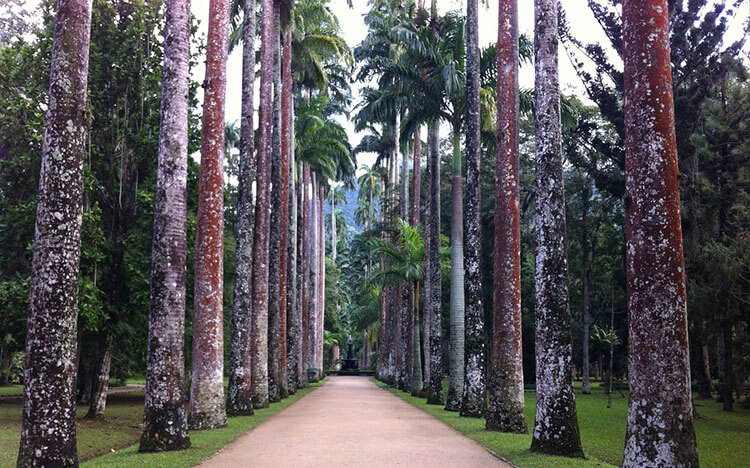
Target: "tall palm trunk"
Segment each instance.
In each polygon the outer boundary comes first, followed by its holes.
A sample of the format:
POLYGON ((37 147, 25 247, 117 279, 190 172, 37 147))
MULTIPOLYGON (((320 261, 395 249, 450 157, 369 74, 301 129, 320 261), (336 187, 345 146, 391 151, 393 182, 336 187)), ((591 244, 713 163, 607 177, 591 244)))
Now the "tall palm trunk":
MULTIPOLYGON (((412 351, 412 331, 413 325, 411 320, 412 316, 413 304, 412 297, 413 291, 411 283, 405 283, 400 286, 401 292, 399 315, 400 329, 400 346, 399 350, 401 365, 399 379, 400 388, 404 391, 408 392, 411 388, 411 371, 413 354, 412 351)), ((409 162, 409 158, 408 151, 403 151, 402 158, 401 187, 401 202, 400 216, 405 222, 408 218, 410 210, 408 196, 409 182, 408 184, 409 162)))
POLYGON ((323 215, 324 189, 320 182, 318 202, 318 215, 319 229, 318 240, 319 244, 318 251, 319 272, 318 285, 318 292, 319 296, 318 307, 318 335, 316 367, 321 371, 321 377, 323 377, 323 362, 324 346, 323 339, 324 335, 325 285, 325 225, 323 215))
POLYGON ((228 50, 229 0, 211 0, 207 41, 205 91, 202 121, 201 154, 195 247, 194 316, 192 351, 192 367, 188 421, 191 429, 204 429, 226 426, 225 402, 223 384, 223 250, 224 206, 223 202, 224 108, 226 85, 226 65, 228 50))
POLYGON ((537 402, 531 451, 574 457, 583 457, 578 426, 572 380, 571 360, 572 356, 567 286, 567 263, 565 245, 565 199, 561 139, 560 102, 558 73, 558 0, 535 0, 535 138, 536 150, 535 173, 535 211, 534 220, 536 239, 535 305, 536 384, 537 402))
POLYGON ((164 39, 164 65, 162 71, 162 89, 159 136, 158 165, 156 186, 151 270, 145 405, 139 451, 146 452, 184 449, 190 446, 184 399, 184 337, 186 250, 186 197, 188 130, 188 102, 190 14, 189 0, 167 0, 166 5, 166 17, 164 39))
POLYGON ((287 167, 286 176, 287 195, 285 199, 287 204, 287 219, 288 229, 285 238, 287 257, 285 274, 286 278, 286 304, 287 322, 289 326, 287 337, 287 361, 286 366, 287 386, 289 394, 295 393, 299 383, 298 362, 300 355, 300 339, 301 317, 298 313, 297 302, 298 298, 297 291, 297 222, 296 167, 294 159, 294 148, 293 137, 294 133, 292 76, 291 61, 291 52, 292 26, 287 26, 284 37, 284 52, 282 62, 283 93, 282 98, 282 154, 285 158, 287 167))
POLYGON ((310 260, 309 239, 310 241, 310 181, 311 177, 309 165, 306 163, 303 164, 303 180, 301 194, 303 198, 302 209, 302 225, 299 236, 299 244, 301 253, 300 260, 299 271, 301 275, 301 288, 300 288, 303 323, 302 332, 301 381, 301 386, 306 387, 308 383, 308 370, 310 362, 309 352, 310 330, 310 270, 309 266, 310 260))
POLYGON ((91 11, 91 2, 84 0, 58 0, 57 7, 48 96, 49 105, 46 115, 35 229, 33 260, 30 287, 28 326, 24 374, 24 398, 18 466, 62 466, 68 464, 77 466, 75 404, 78 293, 83 185, 83 163, 86 132, 86 99, 91 11))
MULTIPOLYGON (((410 320, 411 328, 411 374, 410 391, 413 396, 418 396, 423 390, 422 355, 420 337, 420 283, 417 279, 412 286, 412 299, 413 303, 410 320)), ((420 223, 420 196, 421 174, 421 141, 420 130, 418 127, 414 136, 414 151, 412 177, 411 222, 412 227, 417 228, 420 223)), ((420 1, 420 8, 423 6, 420 1)))
POLYGON ((517 0, 501 0, 499 4, 497 55, 497 147, 495 172, 493 311, 492 339, 489 366, 489 401, 486 424, 487 429, 505 432, 526 433, 527 428, 524 410, 524 397, 522 355, 522 345, 520 228, 519 155, 519 85, 518 72, 519 62, 518 11, 517 0))
POLYGON ((335 196, 335 192, 331 198, 331 255, 332 265, 336 265, 337 247, 337 237, 336 222, 336 218, 335 211, 336 213, 335 196))
POLYGON ((453 125, 453 155, 451 183, 451 258, 450 291, 450 340, 449 385, 445 409, 451 411, 460 411, 463 393, 465 356, 464 352, 465 326, 464 270, 463 239, 463 203, 460 142, 460 131, 457 125, 453 125))
POLYGON ((308 367, 316 371, 313 381, 317 381, 319 374, 319 370, 316 366, 317 359, 316 350, 318 339, 317 333, 318 331, 317 323, 319 303, 318 302, 319 297, 318 292, 318 280, 319 270, 318 265, 319 243, 317 239, 319 231, 317 226, 319 213, 317 200, 318 196, 318 179, 317 174, 312 173, 310 230, 309 239, 310 249, 309 264, 307 267, 310 271, 309 293, 310 301, 308 325, 308 367))
POLYGON ((587 188, 582 191, 582 213, 581 238, 583 262, 582 283, 582 381, 582 394, 591 394, 590 379, 590 363, 589 348, 591 319, 590 310, 591 257, 591 245, 588 238, 588 227, 587 218, 589 206, 589 199, 590 195, 587 188))
POLYGON ((271 131, 274 48, 276 43, 274 36, 274 0, 262 0, 261 25, 261 71, 258 143, 256 190, 257 194, 252 275, 253 300, 251 333, 252 347, 251 357, 252 367, 252 399, 254 408, 263 408, 269 406, 268 357, 268 308, 269 280, 268 264, 269 258, 269 178, 272 136, 271 131))
POLYGON ((685 281, 680 222, 680 208, 669 41, 668 0, 656 0, 645 7, 641 2, 626 0, 622 4, 625 114, 626 182, 626 219, 628 303, 630 396, 623 467, 648 467, 665 466, 698 467, 698 459, 693 421, 688 347, 685 281), (658 346, 658 355, 650 350, 658 346))
POLYGON ((281 335, 286 321, 282 325, 281 315, 286 313, 281 308, 281 297, 280 292, 283 285, 281 278, 282 254, 281 246, 282 242, 284 217, 282 211, 284 185, 282 179, 283 167, 281 143, 282 137, 281 126, 282 110, 280 29, 281 21, 280 2, 274 2, 274 42, 273 101, 272 132, 271 191, 271 211, 269 241, 269 321, 268 332, 269 352, 268 356, 269 378, 269 398, 271 402, 279 402, 285 392, 286 379, 282 377, 282 356, 286 341, 286 337, 281 335))
POLYGON ((238 186, 235 265, 235 274, 229 368, 229 380, 227 402, 227 412, 232 415, 253 415, 251 384, 251 339, 250 335, 252 302, 251 291, 254 208, 252 187, 255 169, 254 144, 253 111, 255 72, 255 37, 256 31, 255 0, 244 0, 243 7, 244 11, 243 26, 241 127, 238 186))
POLYGON ((461 407, 461 416, 474 417, 483 417, 486 409, 485 360, 485 336, 481 266, 481 201, 479 88, 480 81, 478 33, 478 0, 467 0, 466 35, 467 33, 466 60, 467 97, 466 106, 466 169, 465 228, 465 254, 464 263, 466 275, 465 290, 466 309, 465 314, 465 362, 463 395, 461 407))
POLYGON ((441 326, 441 270, 440 247, 440 166, 439 143, 439 125, 436 121, 428 125, 428 156, 427 175, 429 198, 429 214, 426 218, 427 234, 429 238, 429 250, 425 254, 429 258, 427 276, 425 282, 429 287, 426 302, 426 313, 428 325, 429 355, 426 356, 426 367, 430 367, 427 382, 427 404, 443 405, 443 398, 442 379, 443 373, 441 356, 442 352, 441 326))

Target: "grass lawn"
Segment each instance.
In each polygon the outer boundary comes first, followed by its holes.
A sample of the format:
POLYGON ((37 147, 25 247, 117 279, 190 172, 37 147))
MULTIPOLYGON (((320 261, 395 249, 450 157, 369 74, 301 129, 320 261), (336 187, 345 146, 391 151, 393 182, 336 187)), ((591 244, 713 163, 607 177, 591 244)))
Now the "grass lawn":
POLYGON ((14 384, 15 385, 0 386, 0 396, 11 396, 22 395, 23 391, 23 386, 14 384))
MULTIPOLYGON (((88 467, 147 467, 152 468, 194 466, 212 455, 244 433, 252 429, 325 382, 321 382, 300 391, 279 403, 275 403, 266 409, 256 410, 255 416, 229 418, 227 427, 208 431, 194 431, 190 433, 192 448, 183 451, 152 454, 139 454, 137 450, 143 411, 143 392, 131 392, 109 395, 105 421, 101 422, 78 419, 77 436, 79 459, 88 467)), ((21 406, 20 401, 8 402, 0 401, 0 468, 15 467, 19 441, 21 406)), ((88 406, 80 406, 77 411, 77 417, 82 418, 88 410, 88 406)))
MULTIPOLYGON (((427 405, 424 399, 415 397, 377 382, 381 386, 413 405, 419 407, 510 462, 522 468, 542 468, 587 467, 621 465, 626 425, 627 399, 614 392, 611 409, 606 409, 606 393, 598 383, 592 383, 592 395, 580 395, 580 384, 577 385, 576 400, 583 447, 587 460, 578 460, 534 454, 528 451, 531 441, 531 435, 502 434, 485 430, 483 420, 458 417, 458 413, 445 411, 442 406, 427 405)), ((696 428, 699 456, 701 466, 714 468, 743 466, 750 458, 750 411, 737 408, 733 413, 723 412, 719 403, 712 401, 695 401, 696 409, 703 418, 696 421, 696 428)), ((536 398, 532 390, 525 393, 525 410, 530 432, 532 428, 536 398)))

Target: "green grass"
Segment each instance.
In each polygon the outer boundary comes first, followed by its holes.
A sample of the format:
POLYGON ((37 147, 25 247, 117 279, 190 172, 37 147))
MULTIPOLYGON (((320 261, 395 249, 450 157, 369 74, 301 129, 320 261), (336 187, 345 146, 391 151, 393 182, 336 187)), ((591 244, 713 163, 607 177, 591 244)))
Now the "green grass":
MULTIPOLYGON (((250 430, 324 383, 317 383, 266 409, 256 410, 255 416, 229 418, 227 427, 208 431, 194 431, 190 433, 192 447, 188 450, 155 454, 138 454, 137 445, 141 432, 140 425, 142 421, 144 393, 142 391, 111 394, 108 398, 105 421, 91 421, 82 419, 89 407, 80 405, 77 409, 77 437, 79 460, 89 460, 83 465, 91 467, 185 467, 194 466, 212 455, 244 433, 250 430)), ((15 467, 20 435, 21 401, 8 402, 0 400, 0 468, 15 467)))
POLYGON ((18 396, 22 395, 23 391, 23 385, 9 385, 7 386, 0 386, 0 396, 18 396))
POLYGON ((225 428, 201 431, 191 431, 190 436, 192 445, 190 449, 179 451, 150 454, 139 454, 137 444, 115 452, 94 459, 82 465, 90 468, 101 467, 110 468, 144 466, 151 468, 167 468, 190 467, 200 463, 246 432, 256 427, 260 424, 298 400, 306 394, 323 385, 325 380, 301 390, 281 402, 272 404, 269 408, 256 410, 254 416, 244 417, 233 417, 228 419, 228 424, 225 428))
MULTIPOLYGON (((627 399, 614 392, 611 409, 606 409, 606 395, 604 389, 597 384, 592 384, 592 395, 580 395, 580 384, 576 385, 576 399, 581 437, 586 460, 580 460, 534 454, 528 451, 531 441, 531 435, 502 434, 485 430, 483 420, 458 417, 458 413, 445 411, 442 406, 427 405, 423 399, 414 397, 376 381, 380 385, 409 403, 424 410, 513 464, 523 468, 566 468, 570 467, 619 466, 622 459, 626 425, 627 399)), ((722 411, 720 404, 713 401, 696 401, 696 409, 703 419, 696 420, 696 428, 699 456, 701 466, 715 468, 740 466, 750 458, 750 411, 737 408, 731 413, 722 411)), ((536 399, 532 390, 525 393, 525 409, 530 431, 532 429, 536 399)))

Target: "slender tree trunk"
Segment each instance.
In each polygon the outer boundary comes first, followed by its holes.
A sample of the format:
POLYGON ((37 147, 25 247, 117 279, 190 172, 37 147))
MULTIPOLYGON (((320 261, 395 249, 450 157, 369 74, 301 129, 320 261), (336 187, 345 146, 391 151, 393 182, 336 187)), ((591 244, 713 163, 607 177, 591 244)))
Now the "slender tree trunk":
POLYGON ((680 223, 680 210, 669 41, 668 0, 654 0, 646 7, 640 1, 624 0, 622 4, 623 35, 626 171, 626 249, 628 293, 629 363, 630 396, 623 467, 648 467, 665 466, 698 467, 698 460, 693 420, 688 351, 685 282, 680 223), (659 355, 649 352, 657 344, 659 355))
POLYGON ((273 111, 272 101, 274 52, 276 41, 274 35, 274 0, 262 0, 261 23, 261 71, 258 143, 256 189, 257 202, 256 206, 252 276, 253 299, 251 332, 252 392, 253 407, 264 408, 269 405, 268 357, 269 270, 269 211, 270 205, 269 190, 272 143, 271 123, 273 111))
POLYGON ((164 65, 162 71, 162 89, 159 136, 158 166, 156 186, 150 288, 149 322, 144 416, 139 451, 148 452, 185 449, 190 446, 185 408, 184 355, 185 282, 186 266, 186 196, 188 129, 188 98, 190 26, 190 4, 188 0, 167 0, 166 5, 166 17, 164 39, 164 65))
POLYGON ((449 385, 445 409, 449 411, 459 411, 461 407, 464 381, 465 352, 465 317, 464 276, 463 233, 463 203, 460 143, 460 131, 457 125, 453 127, 453 171, 451 180, 451 253, 450 294, 450 338, 449 385))
POLYGON ((299 268, 302 278, 300 292, 302 296, 301 302, 303 317, 303 325, 302 329, 303 337, 302 345, 301 384, 305 388, 308 384, 309 377, 308 370, 310 363, 309 347, 310 335, 310 252, 309 248, 310 234, 310 179, 311 177, 309 165, 304 162, 303 169, 303 184, 302 188, 303 202, 302 206, 303 216, 302 228, 299 237, 300 249, 302 253, 299 268))
MULTIPOLYGON (((400 370, 399 383, 402 390, 406 392, 410 392, 411 386, 412 362, 413 355, 412 350, 412 332, 413 324, 412 320, 413 312, 413 291, 411 283, 405 283, 401 285, 401 306, 399 310, 400 322, 400 357, 402 365, 400 370)), ((409 190, 409 158, 408 151, 404 151, 402 155, 401 190, 401 219, 405 222, 407 222, 410 211, 408 196, 409 190)))
POLYGON ((281 68, 281 47, 280 38, 281 22, 280 1, 274 3, 274 52, 273 93, 271 184, 271 211, 269 241, 269 321, 268 333, 269 351, 268 357, 269 377, 269 398, 272 403, 282 400, 285 389, 286 380, 283 376, 282 353, 287 339, 281 334, 286 325, 282 318, 286 311, 281 309, 282 297, 280 293, 285 284, 281 277, 282 260, 285 261, 286 252, 281 250, 285 218, 282 213, 283 195, 286 190, 283 179, 282 131, 281 127, 282 111, 281 68))
POLYGON ((583 200, 582 231, 581 241, 583 253, 583 284, 582 339, 582 394, 591 394, 590 382, 589 357, 590 327, 590 294, 591 272, 591 249, 588 237, 587 217, 589 206, 589 191, 585 189, 581 195, 583 200))
POLYGON ((285 237, 287 257, 285 274, 286 278, 286 309, 288 329, 286 342, 287 346, 287 354, 286 371, 288 394, 294 394, 299 384, 299 375, 297 370, 300 353, 299 345, 300 341, 301 315, 297 314, 297 244, 297 198, 295 188, 296 173, 295 168, 293 138, 294 131, 293 106, 293 89, 291 62, 291 52, 292 27, 288 25, 284 37, 284 53, 282 63, 283 94, 282 101, 282 153, 286 161, 287 213, 288 232, 285 237))
POLYGON ((613 366, 614 344, 614 299, 611 304, 610 313, 610 336, 611 338, 609 344, 609 369, 607 391, 607 408, 611 408, 611 399, 613 388, 613 366))
POLYGON ((442 349, 441 326, 441 270, 440 247, 440 166, 439 143, 439 124, 434 122, 429 124, 428 135, 428 158, 427 175, 430 211, 426 221, 430 250, 425 253, 429 258, 429 269, 425 283, 429 283, 429 295, 426 300, 427 314, 429 325, 429 356, 425 358, 429 364, 429 376, 427 392, 427 404, 443 405, 443 396, 442 381, 443 371, 441 359, 442 349))
POLYGON ((100 348, 100 355, 96 378, 92 394, 91 403, 86 418, 89 419, 103 419, 106 406, 110 374, 110 369, 113 346, 114 341, 112 336, 108 334, 102 340, 100 348))
MULTIPOLYGON (((699 399, 711 399, 713 388, 711 375, 710 360, 708 345, 705 342, 705 335, 701 336, 702 343, 699 350, 700 354, 699 358, 698 381, 698 385, 699 399)), ((700 332, 701 334, 705 334, 705 329, 700 332)))
POLYGON ((527 433, 527 427, 524 409, 524 398, 522 352, 521 280, 520 275, 521 268, 519 147, 519 54, 518 9, 517 0, 500 0, 499 7, 497 53, 497 145, 495 175, 493 294, 493 314, 492 337, 489 367, 489 400, 486 429, 504 432, 527 433))
POLYGON ((461 416, 483 418, 486 410, 485 358, 485 336, 481 264, 481 184, 480 161, 480 109, 479 98, 480 78, 478 32, 478 0, 467 0, 466 36, 467 34, 466 57, 467 100, 466 105, 466 188, 464 228, 465 236, 465 250, 464 263, 466 275, 465 288, 465 366, 461 416))
POLYGON ((723 349, 722 372, 722 377, 720 381, 720 393, 723 411, 733 411, 733 398, 732 394, 733 384, 733 369, 732 365, 733 359, 733 347, 732 324, 730 320, 725 319, 721 325, 721 329, 723 349))
POLYGON ((235 274, 229 368, 229 380, 227 402, 227 412, 232 415, 253 415, 251 380, 251 341, 250 336, 252 301, 251 295, 253 226, 254 222, 254 208, 252 188, 255 172, 253 112, 255 73, 255 37, 256 31, 255 0, 244 0, 243 36, 241 130, 239 164, 235 263, 235 274))
POLYGON ((331 255, 332 265, 336 265, 337 247, 337 242, 336 221, 336 217, 335 213, 336 209, 335 202, 335 192, 331 198, 331 255))
MULTIPOLYGON (((419 305, 420 301, 420 283, 417 279, 412 286, 412 298, 413 302, 412 313, 410 320, 411 330, 411 348, 412 356, 410 389, 413 396, 417 396, 422 392, 424 383, 423 383, 422 360, 421 358, 422 350, 420 338, 420 309, 419 305)), ((421 165, 421 139, 420 130, 418 127, 414 136, 414 151, 412 177, 411 218, 411 226, 417 228, 420 223, 420 207, 421 165)))
POLYGON ((194 316, 192 351, 192 371, 188 420, 191 429, 206 429, 226 426, 226 417, 223 384, 223 230, 224 223, 223 180, 224 135, 225 131, 224 108, 226 85, 226 65, 228 49, 229 12, 230 0, 211 0, 207 41, 205 91, 202 121, 201 154, 195 249, 194 316))
POLYGON ((536 385, 537 400, 535 422, 531 451, 574 457, 583 457, 577 419, 571 368, 572 350, 567 285, 567 263, 565 247, 565 195, 563 183, 563 171, 558 70, 558 0, 535 0, 535 101, 536 181, 535 185, 536 281, 535 301, 536 385))
POLYGON ((318 311, 318 275, 319 271, 317 258, 319 243, 317 239, 319 231, 317 226, 318 220, 318 205, 317 201, 319 190, 318 192, 317 174, 312 173, 310 232, 309 239, 310 247, 310 252, 309 265, 305 267, 310 269, 309 295, 310 299, 308 327, 308 368, 315 369, 315 374, 313 382, 318 380, 320 370, 316 366, 317 359, 316 350, 318 339, 317 333, 318 329, 317 325, 318 311))
POLYGON ((323 211, 324 191, 321 180, 319 184, 318 213, 319 232, 318 237, 319 244, 318 251, 319 270, 318 287, 319 300, 318 303, 318 332, 317 355, 316 365, 320 370, 320 377, 323 378, 323 361, 324 345, 323 341, 324 333, 324 321, 325 299, 324 289, 325 285, 325 225, 323 217, 323 211))

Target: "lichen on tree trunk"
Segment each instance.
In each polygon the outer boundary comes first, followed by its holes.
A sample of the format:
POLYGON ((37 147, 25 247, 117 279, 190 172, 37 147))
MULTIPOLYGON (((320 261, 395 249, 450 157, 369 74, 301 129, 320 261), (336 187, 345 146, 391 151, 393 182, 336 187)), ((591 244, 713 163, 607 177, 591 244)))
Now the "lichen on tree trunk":
POLYGON ((427 175, 430 210, 426 222, 430 250, 425 252, 429 258, 429 269, 426 273, 425 283, 429 282, 429 294, 426 300, 426 314, 428 318, 429 338, 429 360, 426 364, 429 368, 429 378, 427 389, 427 403, 439 405, 443 404, 441 344, 441 290, 440 227, 440 166, 439 143, 439 126, 436 121, 428 125, 428 158, 427 175))
POLYGON ((558 0, 535 0, 535 145, 536 149, 535 172, 535 200, 534 223, 536 240, 535 263, 535 320, 536 390, 537 398, 535 419, 531 451, 573 457, 583 457, 576 411, 571 369, 572 351, 567 284, 567 262, 565 244, 565 200, 561 138, 561 124, 558 68, 558 0))
POLYGON ((211 0, 209 6, 210 18, 208 30, 201 139, 201 162, 199 172, 199 185, 195 247, 194 302, 195 309, 193 322, 192 367, 188 421, 191 429, 205 429, 226 426, 225 399, 223 385, 223 256, 224 221, 223 184, 224 135, 225 129, 224 115, 226 84, 226 65, 228 50, 229 16, 230 0, 211 0))
POLYGON ((523 365, 522 367, 521 262, 519 168, 519 44, 517 0, 499 0, 497 54, 497 149, 495 169, 494 242, 493 287, 493 313, 492 338, 488 374, 489 384, 488 389, 489 401, 486 419, 486 429, 504 432, 527 433, 527 427, 524 409, 523 365))
POLYGON ((670 56, 667 0, 655 0, 645 5, 640 1, 626 0, 622 4, 623 36, 626 170, 626 268, 628 289, 629 363, 630 396, 623 467, 655 467, 659 466, 698 467, 698 460, 692 414, 684 268, 680 222, 680 208, 670 56))
POLYGON ((103 419, 106 406, 109 384, 111 362, 114 339, 109 333, 101 341, 99 361, 92 394, 90 407, 86 416, 87 419, 103 419))
POLYGON ((256 205, 252 276, 252 323, 251 327, 252 399, 254 408, 266 408, 269 404, 268 359, 268 337, 269 253, 269 213, 270 203, 269 190, 272 143, 271 134, 274 47, 276 43, 274 36, 274 0, 262 0, 261 23, 261 72, 258 141, 256 186, 257 200, 256 205))
POLYGON ((254 222, 254 208, 252 187, 255 174, 253 111, 255 72, 255 0, 244 0, 242 67, 241 133, 239 163, 237 206, 235 266, 235 280, 233 292, 233 301, 232 326, 230 342, 229 379, 227 395, 227 412, 232 415, 253 415, 251 392, 251 356, 250 335, 252 300, 251 295, 253 226, 254 222))
POLYGON ((156 187, 151 272, 145 402, 142 434, 138 451, 147 452, 184 449, 190 447, 184 399, 184 334, 186 254, 186 194, 187 172, 190 9, 188 0, 167 0, 166 5, 166 24, 164 36, 164 66, 162 70, 162 89, 157 178, 156 187))

